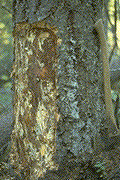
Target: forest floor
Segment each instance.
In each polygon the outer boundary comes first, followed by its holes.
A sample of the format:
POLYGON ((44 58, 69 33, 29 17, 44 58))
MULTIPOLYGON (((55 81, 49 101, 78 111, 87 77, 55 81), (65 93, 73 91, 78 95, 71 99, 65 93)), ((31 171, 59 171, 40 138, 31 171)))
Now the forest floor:
MULTIPOLYGON (((97 178, 97 179, 106 180, 116 180, 120 179, 120 167, 119 169, 120 163, 120 147, 117 145, 110 149, 107 149, 103 151, 93 159, 93 163, 95 168, 97 173, 99 174, 99 178, 97 178)), ((7 155, 4 160, 5 161, 0 162, 0 180, 20 180, 20 178, 19 178, 15 175, 14 171, 9 162, 9 156, 7 155)), ((92 180, 96 180, 96 177, 95 175, 95 178, 92 178, 92 180)), ((79 179, 84 180, 84 179, 83 177, 82 179, 76 178, 79 179)), ((67 179, 65 180, 69 180, 71 179, 67 179)), ((92 177, 94 177, 94 174, 93 175, 92 177)), ((87 172, 87 169, 86 170, 87 172)), ((85 174, 85 171, 84 172, 85 174)))

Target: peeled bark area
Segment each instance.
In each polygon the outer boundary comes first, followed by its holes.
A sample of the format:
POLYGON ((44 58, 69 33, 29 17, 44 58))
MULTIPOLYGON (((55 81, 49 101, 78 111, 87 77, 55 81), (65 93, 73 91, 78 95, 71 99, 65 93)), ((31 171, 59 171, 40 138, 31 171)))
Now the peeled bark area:
POLYGON ((95 22, 98 18, 101 11, 101 1, 77 1, 54 1, 50 0, 32 1, 24 1, 16 0, 13 4, 13 9, 14 13, 13 20, 15 28, 14 37, 15 35, 15 61, 13 74, 15 72, 15 99, 14 103, 15 125, 12 136, 13 144, 13 152, 11 158, 18 172, 22 169, 26 178, 27 177, 34 179, 42 175, 46 172, 45 178, 52 179, 70 179, 73 173, 72 179, 80 179, 78 173, 74 177, 74 172, 80 172, 80 168, 84 172, 84 168, 82 169, 87 162, 92 162, 94 152, 99 153, 101 148, 101 139, 100 135, 101 121, 106 121, 105 114, 104 93, 102 84, 103 82, 103 75, 102 62, 100 58, 100 46, 93 31, 95 22), (57 38, 58 36, 61 40, 61 44, 59 48, 58 64, 56 59, 56 47, 59 42, 57 38), (58 171, 47 171, 47 170, 56 168, 53 160, 55 156, 55 163, 60 165, 58 171), (58 95, 56 99, 57 92, 56 83, 56 68, 57 66, 58 88, 58 95), (59 122, 57 124, 57 110, 56 103, 57 103, 60 116, 59 122), (55 139, 56 123, 57 125, 57 136, 56 141, 57 147, 55 147, 55 139), (79 167, 77 171, 72 167, 74 166, 79 167), (23 22, 30 22, 28 24, 23 22), (53 27, 55 25, 57 29, 53 27), (19 22, 20 24, 16 26, 19 22))
POLYGON ((55 141, 56 127, 56 122, 58 117, 57 113, 56 100, 56 67, 57 63, 56 54, 57 39, 55 33, 55 29, 49 28, 44 22, 38 24, 30 25, 26 23, 19 24, 15 26, 14 35, 15 58, 13 70, 14 82, 14 114, 15 120, 14 129, 12 133, 12 144, 11 161, 13 165, 16 172, 20 175, 22 169, 25 178, 35 179, 41 176, 49 169, 57 169, 57 166, 54 162, 54 155, 56 147, 55 141))

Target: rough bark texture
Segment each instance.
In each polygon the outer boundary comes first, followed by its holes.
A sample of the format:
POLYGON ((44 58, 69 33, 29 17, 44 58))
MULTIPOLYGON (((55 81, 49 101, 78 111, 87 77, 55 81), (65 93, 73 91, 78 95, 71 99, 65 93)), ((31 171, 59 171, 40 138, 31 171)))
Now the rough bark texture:
POLYGON ((11 158, 12 162, 15 167, 17 174, 20 170, 24 169, 25 178, 30 176, 31 180, 37 178, 43 174, 48 168, 52 169, 57 167, 53 160, 53 156, 55 152, 55 142, 57 114, 56 99, 56 67, 57 63, 56 54, 56 49, 57 41, 56 36, 53 31, 45 27, 45 23, 39 27, 34 25, 34 26, 23 23, 25 24, 16 25, 14 33, 15 47, 14 78, 14 92, 15 90, 14 99, 14 108, 15 122, 14 129, 12 133, 12 149, 11 158))
MULTIPOLYGON (((54 153, 56 150, 55 159, 57 164, 59 164, 59 176, 53 173, 54 179, 68 179, 71 174, 73 170, 73 179, 75 178, 74 173, 77 169, 72 170, 73 163, 78 167, 77 172, 82 167, 81 163, 91 160, 94 152, 99 150, 101 141, 100 140, 100 128, 101 122, 105 116, 105 108, 103 98, 103 88, 102 63, 99 58, 99 44, 95 38, 94 30, 93 26, 101 11, 101 1, 83 0, 85 1, 71 1, 67 0, 61 1, 23 1, 17 0, 13 2, 14 8, 14 17, 13 17, 15 28, 15 98, 14 103, 15 125, 12 135, 12 139, 13 157, 11 152, 11 158, 13 159, 13 163, 18 170, 23 169, 25 176, 34 179, 43 174, 48 169, 57 168, 53 161, 54 153), (56 98, 57 93, 56 80, 56 52, 57 38, 62 38, 62 44, 58 48, 59 53, 57 69, 58 85, 58 91, 59 95, 57 99, 56 98), (57 136, 56 133, 57 111, 56 102, 57 101, 60 117, 59 121, 57 124, 57 136), (42 26, 42 20, 45 19, 47 25, 42 26), (55 25, 57 28, 58 32, 51 28, 55 25), (55 135, 56 137, 57 148, 55 144, 55 135), (61 172, 63 172, 63 177, 61 172)), ((48 179, 52 178, 48 172, 48 179)))

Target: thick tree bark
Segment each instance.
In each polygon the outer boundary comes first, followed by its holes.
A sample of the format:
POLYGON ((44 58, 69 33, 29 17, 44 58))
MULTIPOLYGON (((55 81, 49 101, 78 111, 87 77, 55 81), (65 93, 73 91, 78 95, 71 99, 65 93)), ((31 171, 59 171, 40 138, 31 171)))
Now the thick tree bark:
POLYGON ((101 10, 101 1, 97 0, 94 4, 93 1, 65 1, 61 2, 57 1, 29 1, 29 2, 17 0, 13 2, 14 8, 14 34, 15 58, 13 74, 14 76, 14 89, 15 93, 14 102, 14 112, 15 122, 14 129, 12 133, 12 144, 11 161, 17 173, 20 175, 23 170, 24 179, 37 179, 46 173, 47 179, 69 179, 71 175, 74 180, 80 173, 75 174, 84 166, 83 164, 92 160, 93 153, 100 151, 101 144, 100 132, 101 122, 105 117, 105 107, 103 99, 103 87, 102 64, 101 60, 99 59, 100 47, 95 38, 94 30, 94 24, 97 18, 99 18, 101 10), (58 169, 58 175, 53 170, 49 173, 48 169, 58 169), (75 163, 78 168, 72 168, 75 163), (60 115, 60 120, 58 114, 57 107, 60 115), (60 46, 61 39, 62 41, 60 46))
POLYGON ((35 25, 33 26, 26 23, 18 25, 15 26, 14 37, 15 46, 14 79, 14 92, 15 90, 14 99, 14 108, 15 122, 14 129, 12 133, 12 148, 13 156, 10 156, 17 173, 24 168, 24 172, 25 178, 30 177, 34 179, 40 176, 48 169, 57 168, 53 160, 53 156, 55 152, 56 147, 55 143, 57 115, 56 98, 57 93, 56 88, 56 63, 57 65, 56 50, 57 40, 56 36, 52 30, 46 27, 45 23, 39 26, 35 25))

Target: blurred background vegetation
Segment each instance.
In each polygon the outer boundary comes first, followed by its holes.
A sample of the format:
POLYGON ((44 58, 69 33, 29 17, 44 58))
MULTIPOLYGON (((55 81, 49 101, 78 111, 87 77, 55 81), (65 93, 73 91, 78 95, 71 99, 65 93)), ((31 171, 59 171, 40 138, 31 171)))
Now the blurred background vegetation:
MULTIPOLYGON (((13 46, 12 29, 12 0, 4 1, 6 0, 1 0, 0 5, 1 8, 0 9, 1 20, 0 23, 0 42, 1 46, 0 61, 0 79, 4 80, 8 80, 10 76, 12 64, 13 56, 13 46), (8 8, 5 8, 6 7, 8 8)), ((3 85, 1 84, 0 84, 1 87, 3 85)))
POLYGON ((0 155, 3 159, 3 152, 5 151, 6 145, 9 141, 10 140, 10 136, 12 129, 12 120, 13 122, 12 116, 13 112, 12 101, 13 94, 12 89, 12 78, 10 78, 11 70, 12 72, 13 54, 13 48, 12 25, 12 0, 0 0, 0 155))
POLYGON ((10 77, 11 72, 12 68, 13 54, 13 45, 12 28, 12 0, 1 0, 0 3, 0 18, 1 16, 0 25, 0 45, 1 43, 0 50, 0 113, 1 113, 8 109, 12 101, 11 89, 12 85, 12 80, 10 77))

